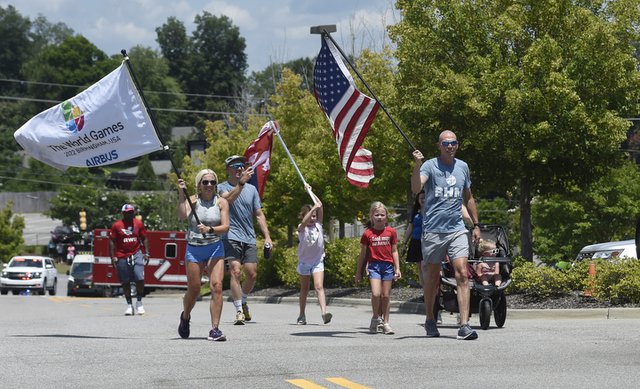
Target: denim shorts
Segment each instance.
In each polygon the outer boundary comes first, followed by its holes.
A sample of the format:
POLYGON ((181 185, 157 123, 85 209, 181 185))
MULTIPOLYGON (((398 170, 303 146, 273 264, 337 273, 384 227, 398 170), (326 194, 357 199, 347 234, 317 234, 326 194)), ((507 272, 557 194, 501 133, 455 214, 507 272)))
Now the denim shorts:
POLYGON ((307 276, 317 272, 323 272, 324 270, 324 264, 323 259, 321 259, 313 263, 301 263, 299 262, 297 266, 297 270, 298 274, 307 276))
POLYGON ((375 261, 369 263, 367 268, 368 270, 368 274, 370 279, 380 279, 383 281, 393 281, 395 273, 394 270, 394 264, 390 262, 384 261, 375 261))
POLYGON ((203 262, 207 262, 211 259, 219 259, 224 258, 225 253, 224 246, 222 240, 208 245, 200 246, 190 245, 188 244, 186 249, 185 258, 189 262, 196 262, 194 263, 203 262))
POLYGON ((129 258, 118 258, 116 265, 117 272, 119 280, 121 284, 127 284, 133 281, 144 281, 144 259, 141 251, 138 251, 129 258))

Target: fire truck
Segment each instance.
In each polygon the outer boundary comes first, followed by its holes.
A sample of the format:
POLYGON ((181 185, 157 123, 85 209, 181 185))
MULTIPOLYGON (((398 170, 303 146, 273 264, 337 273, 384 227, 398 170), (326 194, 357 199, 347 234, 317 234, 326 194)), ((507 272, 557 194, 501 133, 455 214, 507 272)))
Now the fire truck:
MULTIPOLYGON (((185 232, 173 231, 147 231, 147 248, 149 255, 149 261, 144 270, 145 290, 149 291, 159 288, 166 288, 187 289, 187 281, 184 254, 186 250, 186 243, 185 232)), ((95 229, 94 233, 93 250, 94 255, 93 276, 94 284, 108 286, 115 288, 121 287, 117 275, 117 271, 112 265, 109 250, 109 229, 95 229)))

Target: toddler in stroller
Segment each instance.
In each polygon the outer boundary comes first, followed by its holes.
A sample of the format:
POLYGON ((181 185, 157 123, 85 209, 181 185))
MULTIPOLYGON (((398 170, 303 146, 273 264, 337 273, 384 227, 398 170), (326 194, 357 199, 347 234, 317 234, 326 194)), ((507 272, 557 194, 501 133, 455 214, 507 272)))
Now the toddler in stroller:
MULTIPOLYGON (((500 272, 500 262, 494 261, 486 260, 484 261, 480 261, 476 263, 474 269, 476 274, 477 280, 481 282, 482 285, 486 286, 493 282, 495 286, 500 286, 502 282, 502 278, 500 272)), ((500 251, 496 246, 496 242, 490 239, 480 239, 477 252, 483 258, 497 257, 500 251)))
MULTIPOLYGON (((497 327, 502 327, 506 319, 507 307, 507 300, 504 291, 510 283, 511 263, 509 245, 505 230, 499 225, 480 225, 481 237, 480 242, 484 241, 484 245, 492 244, 492 246, 483 251, 481 246, 471 247, 471 253, 469 261, 470 292, 470 312, 479 314, 481 328, 484 330, 488 329, 492 313, 497 327), (486 268, 494 270, 483 277, 482 269, 486 263, 486 268), (482 284, 485 279, 487 284, 482 284)), ((445 262, 441 274, 441 286, 440 295, 434 307, 434 311, 441 309, 454 313, 459 312, 456 294, 456 282, 451 265, 445 262)))

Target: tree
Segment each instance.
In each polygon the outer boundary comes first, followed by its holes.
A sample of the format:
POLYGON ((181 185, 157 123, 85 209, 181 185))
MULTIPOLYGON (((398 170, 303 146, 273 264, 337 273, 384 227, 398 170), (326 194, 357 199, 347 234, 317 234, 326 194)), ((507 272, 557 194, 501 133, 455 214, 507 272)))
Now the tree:
POLYGON ((23 232, 25 225, 24 218, 17 215, 13 215, 12 210, 12 204, 8 203, 0 212, 0 261, 7 262, 12 257, 22 253, 24 243, 23 232))
MULTIPOLYGON (((4 8, 0 7, 0 35, 2 38, 0 41, 0 78, 19 79, 21 65, 29 58, 31 43, 29 33, 31 27, 31 23, 29 19, 22 16, 11 4, 4 8)), ((5 83, 1 83, 0 91, 6 91, 7 87, 5 83)))
POLYGON ((635 235, 635 224, 638 213, 637 201, 640 190, 640 172, 634 162, 627 161, 620 167, 610 169, 608 173, 582 191, 577 188, 564 195, 541 196, 533 205, 533 220, 535 227, 534 234, 538 253, 545 261, 554 262, 564 259, 573 260, 581 248, 588 244, 619 240, 632 239, 635 235))
POLYGON ((170 111, 172 110, 180 110, 186 107, 186 99, 181 90, 178 81, 169 75, 169 66, 166 59, 162 58, 159 53, 152 49, 139 46, 134 46, 128 53, 133 68, 140 87, 143 91, 150 109, 154 110, 155 121, 158 127, 157 130, 164 141, 170 139, 170 129, 185 116, 181 114, 170 111))
POLYGON ((252 73, 248 80, 248 87, 251 93, 256 99, 266 101, 272 95, 276 93, 276 89, 282 78, 282 73, 285 68, 289 69, 300 76, 302 80, 302 87, 310 91, 312 91, 314 61, 311 58, 305 57, 293 60, 282 64, 278 63, 271 64, 264 70, 252 73))
MULTIPOLYGON (((39 98, 60 101, 73 97, 111 72, 121 63, 118 59, 110 58, 103 52, 81 35, 66 37, 59 45, 50 45, 45 47, 23 66, 22 70, 25 77, 32 81, 46 82, 46 85, 38 84, 32 84, 27 88, 31 94, 39 98), (71 88, 67 85, 79 85, 71 88), (67 84, 65 85, 53 85, 51 84, 67 84)), ((34 114, 41 112, 42 108, 34 110, 34 114)))
POLYGON ((122 205, 131 201, 125 192, 119 191, 106 191, 102 186, 84 186, 80 187, 66 187, 59 191, 58 195, 50 200, 51 208, 46 214, 52 218, 61 220, 64 225, 77 225, 80 211, 84 209, 86 211, 87 225, 87 229, 90 230, 97 228, 110 228, 114 221, 120 217, 120 210, 122 205))
POLYGON ((223 100, 213 101, 208 97, 193 95, 189 101, 189 108, 195 110, 226 110, 229 106, 229 100, 239 93, 245 81, 244 74, 247 67, 246 55, 244 51, 246 47, 245 39, 240 36, 239 28, 233 25, 230 19, 224 15, 217 17, 204 10, 201 15, 196 15, 194 22, 196 26, 191 37, 187 39, 185 27, 181 22, 174 18, 169 18, 167 22, 155 30, 158 36, 157 40, 165 57, 169 62, 170 74, 179 80, 183 89, 191 94, 214 95, 222 96, 223 100))
POLYGON ((159 180, 154 171, 148 155, 145 155, 139 159, 138 168, 137 173, 135 179, 132 184, 132 190, 162 190, 162 184, 159 180))
POLYGON ((610 166, 621 161, 615 156, 629 124, 623 117, 635 116, 638 111, 640 85, 633 45, 639 39, 635 26, 640 10, 637 0, 579 2, 570 0, 472 1, 399 0, 397 6, 403 13, 403 20, 391 29, 391 36, 397 43, 398 74, 397 83, 400 115, 419 144, 432 144, 442 129, 453 129, 463 143, 458 156, 471 165, 475 194, 486 192, 513 192, 519 197, 521 245, 522 255, 530 260, 533 255, 531 203, 534 196, 562 193, 572 188, 584 188, 605 173, 610 166))

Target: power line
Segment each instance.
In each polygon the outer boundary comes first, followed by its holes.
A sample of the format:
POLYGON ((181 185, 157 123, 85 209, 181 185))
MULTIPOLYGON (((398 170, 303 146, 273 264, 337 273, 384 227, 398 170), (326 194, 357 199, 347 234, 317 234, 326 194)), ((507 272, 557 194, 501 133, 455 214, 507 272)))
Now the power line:
MULTIPOLYGON (((151 107, 148 109, 155 111, 163 112, 186 113, 214 114, 223 115, 241 115, 245 113, 239 112, 218 111, 198 110, 181 109, 173 108, 157 108, 151 107)), ((24 101, 39 102, 55 104, 61 103, 61 101, 55 100, 40 99, 27 97, 20 97, 0 95, 0 99, 6 100, 19 101, 24 101)), ((259 116, 270 116, 266 114, 252 113, 252 115, 259 116)))
MULTIPOLYGON (((205 94, 195 93, 174 92, 160 91, 150 91, 144 90, 143 92, 146 94, 155 94, 178 95, 182 95, 192 97, 202 97, 219 98, 228 99, 243 100, 244 98, 240 97, 224 95, 205 94)), ((25 84, 52 86, 72 88, 87 88, 91 85, 81 85, 69 84, 57 83, 34 81, 30 81, 14 79, 10 79, 0 78, 0 82, 5 82, 25 84)), ((259 100, 261 99, 255 98, 247 98, 250 100, 259 100)))

